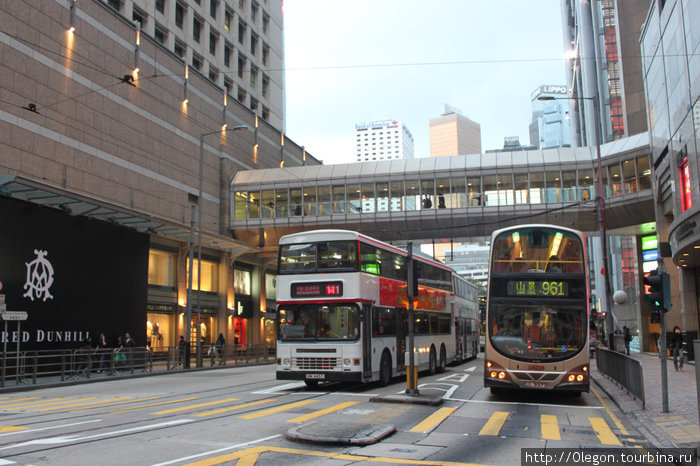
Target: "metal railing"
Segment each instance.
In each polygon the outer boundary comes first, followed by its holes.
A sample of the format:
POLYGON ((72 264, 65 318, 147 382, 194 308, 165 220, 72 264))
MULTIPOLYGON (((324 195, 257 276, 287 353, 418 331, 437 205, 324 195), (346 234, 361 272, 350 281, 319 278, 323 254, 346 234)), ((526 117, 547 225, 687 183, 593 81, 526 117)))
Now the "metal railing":
POLYGON ((643 369, 640 361, 634 359, 619 352, 599 347, 598 347, 595 354, 597 366, 599 371, 613 380, 623 387, 629 393, 630 393, 642 402, 642 407, 645 408, 645 396, 643 376, 643 369))
MULTIPOLYGON (((0 353, 0 387, 4 387, 13 381, 15 385, 50 383, 140 373, 163 372, 196 368, 197 355, 195 350, 189 353, 189 361, 184 347, 172 346, 154 349, 149 347, 91 349, 81 348, 70 350, 44 350, 0 353)), ((275 350, 264 344, 256 345, 226 345, 222 347, 207 345, 202 346, 204 367, 238 365, 274 361, 275 357, 275 350)))

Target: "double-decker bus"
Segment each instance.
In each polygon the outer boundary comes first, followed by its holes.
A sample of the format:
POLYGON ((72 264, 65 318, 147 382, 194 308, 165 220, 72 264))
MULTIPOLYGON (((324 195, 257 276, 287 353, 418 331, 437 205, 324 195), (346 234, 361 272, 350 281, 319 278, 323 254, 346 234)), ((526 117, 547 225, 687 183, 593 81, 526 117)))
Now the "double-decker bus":
MULTIPOLYGON (((322 381, 340 381, 364 383, 378 381, 383 385, 390 383, 392 377, 405 373, 408 326, 407 269, 408 255, 406 251, 353 231, 337 230, 317 230, 283 236, 279 243, 277 289, 277 379, 304 380, 307 385, 314 386, 322 381)), ((454 274, 450 268, 430 258, 415 254, 413 258, 419 293, 414 300, 414 347, 419 354, 417 368, 433 373, 443 369, 450 361, 476 356, 472 335, 478 339, 478 314, 476 301, 472 309, 467 302, 475 293, 470 293, 472 285, 454 274)))
POLYGON ((588 302, 589 286, 584 235, 576 230, 550 225, 522 225, 494 231, 491 240, 490 263, 487 298, 484 384, 494 393, 503 388, 517 388, 570 391, 578 394, 589 389, 589 309, 588 302))

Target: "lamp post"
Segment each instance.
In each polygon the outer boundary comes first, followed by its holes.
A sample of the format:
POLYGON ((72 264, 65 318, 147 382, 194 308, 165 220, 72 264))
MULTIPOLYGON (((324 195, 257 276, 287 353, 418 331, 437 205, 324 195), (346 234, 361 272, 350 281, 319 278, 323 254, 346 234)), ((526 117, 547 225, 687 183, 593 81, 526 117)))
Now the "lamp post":
POLYGON ((596 152, 598 168, 597 185, 598 187, 597 206, 599 226, 601 241, 602 255, 604 267, 604 277, 606 312, 606 325, 608 332, 608 345, 610 349, 614 349, 614 323, 612 305, 612 295, 610 283, 612 270, 609 266, 605 217, 605 192, 603 182, 603 177, 601 151, 600 117, 598 107, 598 100, 594 97, 565 97, 559 98, 552 96, 541 96, 537 99, 541 101, 558 100, 567 100, 571 99, 582 100, 589 100, 593 103, 595 120, 596 152))
MULTIPOLYGON (((225 127, 219 130, 200 133, 199 144, 199 176, 197 205, 198 213, 198 230, 197 249, 198 263, 197 268, 198 276, 197 283, 198 287, 196 300, 197 304, 197 324, 196 337, 197 359, 197 367, 202 367, 201 328, 201 301, 200 297, 201 291, 201 255, 202 233, 203 187, 203 172, 204 150, 204 137, 209 135, 242 129, 248 129, 247 125, 240 125, 229 128, 225 127)), ((187 332, 187 338, 190 339, 191 326, 191 308, 188 301, 187 332)), ((193 258, 191 253, 189 266, 190 274, 190 289, 191 287, 191 277, 193 269, 193 258)))

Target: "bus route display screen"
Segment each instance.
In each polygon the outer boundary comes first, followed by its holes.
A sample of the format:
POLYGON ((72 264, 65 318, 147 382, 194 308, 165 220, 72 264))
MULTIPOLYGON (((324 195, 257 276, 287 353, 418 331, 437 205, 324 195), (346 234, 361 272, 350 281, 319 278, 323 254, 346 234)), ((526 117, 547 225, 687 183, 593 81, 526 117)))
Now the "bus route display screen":
POLYGON ((509 297, 542 297, 565 298, 569 298, 569 283, 564 281, 552 280, 509 280, 507 283, 507 291, 506 295, 509 297))

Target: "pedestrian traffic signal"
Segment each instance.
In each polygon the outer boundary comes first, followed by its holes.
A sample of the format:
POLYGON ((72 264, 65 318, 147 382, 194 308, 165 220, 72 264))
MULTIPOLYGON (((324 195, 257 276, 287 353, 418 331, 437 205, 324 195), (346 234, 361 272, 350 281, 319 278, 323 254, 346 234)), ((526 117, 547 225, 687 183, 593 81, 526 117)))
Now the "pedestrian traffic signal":
POLYGON ((645 299, 650 302, 654 310, 658 310, 666 313, 671 307, 670 284, 669 274, 661 273, 657 271, 652 271, 648 276, 644 277, 644 284, 649 287, 649 292, 645 294, 645 299))
POLYGON ((661 315, 660 311, 656 310, 652 310, 650 314, 650 323, 660 323, 661 321, 661 315))

